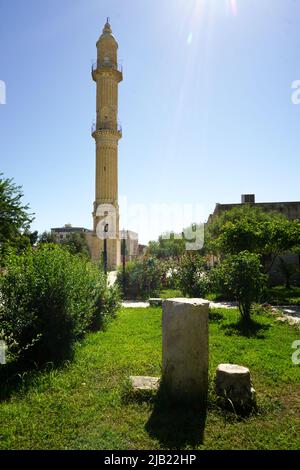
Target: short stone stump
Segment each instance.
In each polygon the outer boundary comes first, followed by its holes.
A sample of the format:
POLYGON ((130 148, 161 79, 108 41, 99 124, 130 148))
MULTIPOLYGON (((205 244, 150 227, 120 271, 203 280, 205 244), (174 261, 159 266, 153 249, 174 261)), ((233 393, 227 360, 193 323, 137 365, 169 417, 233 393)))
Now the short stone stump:
POLYGON ((255 403, 255 391, 253 387, 249 369, 243 366, 232 364, 220 364, 217 368, 216 372, 215 389, 216 393, 223 404, 226 405, 232 404, 235 408, 251 408, 255 403))
POLYGON ((161 307, 162 305, 162 303, 163 299, 161 298, 149 298, 149 302, 150 306, 157 307, 161 307))

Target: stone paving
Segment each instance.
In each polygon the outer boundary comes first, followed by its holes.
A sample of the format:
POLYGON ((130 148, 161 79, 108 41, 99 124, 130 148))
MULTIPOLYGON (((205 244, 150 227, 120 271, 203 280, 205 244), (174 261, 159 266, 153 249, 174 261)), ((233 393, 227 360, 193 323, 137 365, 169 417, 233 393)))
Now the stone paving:
MULTIPOLYGON (((146 308, 150 306, 149 302, 129 301, 126 301, 122 302, 122 307, 127 308, 146 308)), ((234 308, 237 306, 236 302, 210 302, 210 307, 213 308, 224 308, 229 309, 234 308)))
POLYGON ((229 309, 236 308, 237 306, 237 302, 230 301, 226 302, 218 302, 210 301, 210 308, 220 308, 229 309))
POLYGON ((149 302, 130 301, 129 301, 126 301, 122 302, 122 307, 127 308, 146 308, 150 306, 149 302))
POLYGON ((300 319, 300 305, 296 305, 294 306, 291 305, 287 306, 282 306, 276 307, 281 310, 286 314, 300 319))
MULTIPOLYGON (((300 324, 300 305, 290 306, 277 306, 273 308, 282 312, 287 321, 293 324, 300 324)), ((147 308, 151 305, 149 302, 129 301, 122 302, 122 307, 127 308, 147 308)), ((210 301, 210 308, 220 308, 231 309, 237 307, 237 302, 214 302, 210 301)))
POLYGON ((287 306, 278 306, 274 307, 275 311, 280 312, 284 315, 281 318, 286 320, 287 321, 291 324, 295 325, 296 324, 300 326, 300 305, 296 305, 294 306, 291 305, 287 306))

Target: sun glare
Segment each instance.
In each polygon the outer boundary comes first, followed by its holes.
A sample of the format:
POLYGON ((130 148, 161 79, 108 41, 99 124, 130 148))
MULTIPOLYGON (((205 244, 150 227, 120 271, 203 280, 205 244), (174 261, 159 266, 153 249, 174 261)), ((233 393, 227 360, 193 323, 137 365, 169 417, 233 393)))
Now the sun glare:
POLYGON ((239 16, 238 15, 238 4, 237 0, 191 0, 186 3, 184 9, 187 15, 183 19, 182 25, 185 29, 186 38, 187 45, 191 45, 194 41, 194 35, 192 30, 200 26, 201 22, 205 18, 205 27, 207 27, 206 21, 213 22, 218 9, 221 7, 229 14, 235 17, 239 16), (188 29, 185 27, 188 26, 188 29))
POLYGON ((231 10, 234 16, 237 16, 238 14, 237 0, 230 0, 230 2, 231 10))
POLYGON ((205 90, 210 88, 211 58, 211 53, 215 36, 222 25, 222 21, 228 20, 228 17, 236 18, 238 14, 238 0, 176 0, 176 12, 181 21, 176 21, 177 32, 181 44, 185 52, 181 70, 181 82, 179 86, 175 111, 170 122, 171 131, 169 137, 166 141, 166 153, 171 159, 176 150, 177 144, 177 140, 175 136, 180 135, 180 131, 187 106, 187 100, 190 95, 190 89, 195 82, 195 77, 201 77, 201 84, 202 94, 205 95, 205 90))

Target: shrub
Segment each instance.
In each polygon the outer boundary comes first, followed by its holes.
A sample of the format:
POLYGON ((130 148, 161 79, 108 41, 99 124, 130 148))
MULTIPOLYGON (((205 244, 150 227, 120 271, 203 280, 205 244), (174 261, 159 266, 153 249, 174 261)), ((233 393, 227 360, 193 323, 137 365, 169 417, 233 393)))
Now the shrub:
POLYGON ((166 260, 160 259, 159 262, 161 277, 162 288, 165 289, 176 289, 177 287, 178 281, 177 277, 178 269, 178 261, 173 259, 164 259, 166 260))
POLYGON ((90 258, 90 254, 85 234, 83 233, 69 233, 66 238, 66 239, 61 242, 61 246, 66 249, 72 254, 80 254, 88 258, 90 258))
MULTIPOLYGON (((114 286, 109 288, 107 287, 106 282, 105 276, 103 272, 101 272, 101 282, 97 286, 97 293, 93 311, 91 326, 91 331, 97 331, 104 328, 109 321, 115 318, 118 310, 120 306, 120 293, 118 287, 114 286)), ((97 276, 99 276, 99 270, 96 268, 97 276)), ((93 268, 95 269, 95 265, 93 268)))
POLYGON ((178 286, 184 295, 191 297, 204 297, 210 290, 210 285, 211 285, 209 273, 206 269, 205 259, 196 253, 188 253, 180 259, 178 267, 177 277, 178 281, 178 286))
POLYGON ((182 255, 185 251, 185 241, 181 234, 176 234, 173 232, 166 232, 159 237, 158 241, 150 241, 147 248, 147 253, 151 256, 160 259, 165 259, 176 258, 182 255))
POLYGON ((241 252, 241 253, 227 257, 214 271, 214 275, 218 278, 219 283, 219 287, 223 295, 229 298, 236 300, 243 320, 250 320, 251 307, 253 303, 259 301, 267 282, 267 276, 262 273, 259 255, 245 251, 241 252))
POLYGON ((0 278, 1 301, 0 306, 0 339, 7 341, 9 354, 12 359, 24 359, 38 363, 57 362, 69 355, 76 340, 81 337, 89 330, 102 324, 101 320, 110 309, 113 313, 117 306, 114 292, 107 289, 105 276, 99 272, 97 268, 82 257, 73 255, 58 246, 46 244, 35 250, 29 250, 23 255, 10 254, 6 267, 6 274, 0 278))
POLYGON ((150 297, 159 295, 162 286, 161 279, 162 275, 160 263, 157 259, 150 257, 146 257, 134 261, 128 262, 125 269, 125 280, 123 280, 123 274, 122 269, 119 269, 117 276, 117 282, 122 290, 124 297, 128 299, 146 299, 150 297))

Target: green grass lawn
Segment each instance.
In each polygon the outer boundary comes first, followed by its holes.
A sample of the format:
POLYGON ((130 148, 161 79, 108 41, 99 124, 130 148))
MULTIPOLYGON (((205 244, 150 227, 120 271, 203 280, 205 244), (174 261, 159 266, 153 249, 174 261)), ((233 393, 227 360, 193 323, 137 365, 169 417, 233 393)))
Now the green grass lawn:
POLYGON ((183 296, 182 292, 178 289, 165 289, 161 291, 160 296, 163 299, 174 298, 178 298, 183 297, 183 296))
POLYGON ((209 449, 300 449, 300 367, 291 363, 292 342, 300 338, 300 331, 285 324, 279 324, 270 316, 263 314, 255 316, 258 326, 242 336, 236 326, 238 315, 236 310, 214 310, 211 315, 210 328, 210 376, 212 381, 217 364, 223 362, 237 363, 250 367, 258 398, 258 412, 244 419, 236 417, 234 413, 224 412, 217 407, 212 394, 210 395, 203 437, 201 432, 204 424, 197 412, 189 409, 158 409, 152 401, 136 401, 128 399, 126 379, 130 375, 159 375, 161 366, 161 309, 157 308, 142 309, 124 309, 105 332, 90 334, 77 348, 74 361, 63 368, 24 375, 18 386, 12 382, 0 404, 0 449, 154 449, 190 448, 209 449))

